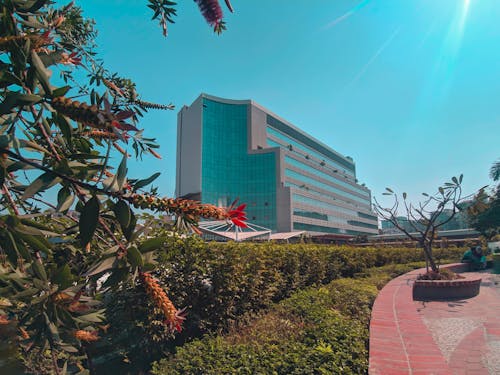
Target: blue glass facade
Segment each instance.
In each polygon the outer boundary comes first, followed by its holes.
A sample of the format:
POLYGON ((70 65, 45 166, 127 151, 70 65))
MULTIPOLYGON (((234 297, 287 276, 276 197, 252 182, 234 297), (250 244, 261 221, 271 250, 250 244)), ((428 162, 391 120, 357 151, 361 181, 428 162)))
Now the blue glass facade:
POLYGON ((235 199, 239 197, 240 202, 247 204, 247 217, 251 222, 276 231, 276 158, 274 152, 254 154, 249 154, 248 135, 248 105, 222 103, 204 98, 203 103, 202 157, 201 199, 203 203, 227 206, 235 199))

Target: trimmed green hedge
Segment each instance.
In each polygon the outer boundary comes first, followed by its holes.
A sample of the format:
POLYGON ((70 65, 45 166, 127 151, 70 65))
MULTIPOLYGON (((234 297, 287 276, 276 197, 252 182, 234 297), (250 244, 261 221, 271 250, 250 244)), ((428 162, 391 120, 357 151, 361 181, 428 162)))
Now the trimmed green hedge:
POLYGON ((359 374, 366 373, 368 368, 368 325, 372 306, 378 292, 377 286, 384 278, 386 282, 395 275, 422 266, 422 263, 405 266, 387 266, 373 272, 366 272, 363 279, 340 279, 318 288, 309 288, 295 293, 290 297, 275 305, 267 313, 262 313, 231 329, 227 336, 205 337, 187 344, 178 349, 176 354, 153 364, 152 373, 156 375, 177 374, 330 374, 359 374))
MULTIPOLYGON (((155 273, 177 308, 186 308, 187 316, 183 331, 174 338, 162 328, 162 317, 149 301, 140 285, 132 286, 116 294, 113 300, 106 301, 107 315, 111 325, 108 336, 96 345, 96 353, 119 352, 140 367, 142 362, 149 362, 166 352, 175 350, 186 342, 210 332, 226 331, 246 314, 255 314, 288 297, 294 292, 312 286, 325 285, 336 279, 352 276, 364 272, 369 268, 392 264, 420 261, 424 259, 422 249, 396 248, 358 248, 342 246, 307 244, 290 245, 267 243, 260 244, 242 243, 206 243, 195 237, 185 238, 168 238, 164 253, 158 258, 159 268, 155 273), (130 344, 130 337, 134 337, 134 342, 130 344)), ((462 249, 450 248, 434 250, 437 259, 459 259, 463 253, 462 249)), ((355 305, 346 300, 345 308, 356 309, 355 305)))
MULTIPOLYGON (((233 243, 226 244, 216 243, 207 244, 194 237, 184 240, 170 240, 175 243, 166 246, 170 249, 161 260, 162 266, 157 275, 165 286, 176 306, 188 308, 189 317, 194 318, 199 329, 205 331, 227 327, 245 313, 257 311, 285 298, 295 291, 314 285, 326 284, 341 277, 351 277, 369 268, 391 264, 415 262, 424 260, 423 250, 412 248, 360 248, 337 246, 302 244, 292 245, 233 243)), ((460 259, 464 250, 454 248, 434 250, 437 259, 460 259)))
POLYGON ((226 337, 206 337, 200 340, 196 340, 179 348, 175 356, 161 361, 153 366, 152 372, 157 375, 170 374, 316 374, 356 374, 365 372, 367 365, 366 341, 367 327, 359 321, 345 317, 328 305, 329 295, 327 289, 323 287, 319 292, 313 291, 301 292, 269 312, 254 319, 256 323, 245 326, 239 325, 226 337))

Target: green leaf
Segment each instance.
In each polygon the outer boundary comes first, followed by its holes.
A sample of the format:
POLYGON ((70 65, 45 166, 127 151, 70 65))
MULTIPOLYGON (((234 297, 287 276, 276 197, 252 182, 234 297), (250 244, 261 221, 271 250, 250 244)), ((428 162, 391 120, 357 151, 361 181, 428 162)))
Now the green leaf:
POLYGON ((44 281, 47 281, 47 275, 45 269, 43 265, 40 261, 36 260, 31 264, 31 265, 35 275, 40 279, 44 281))
POLYGON ((458 184, 458 179, 456 177, 452 177, 452 181, 456 184, 458 184))
POLYGON ((25 200, 32 197, 37 193, 46 189, 60 182, 60 178, 49 172, 45 172, 31 183, 26 189, 21 199, 25 200))
POLYGON ((54 123, 58 126, 62 133, 62 134, 68 145, 71 145, 72 135, 72 130, 73 130, 69 122, 66 117, 60 114, 57 114, 53 119, 54 123))
POLYGON ((40 96, 31 94, 24 94, 16 92, 8 92, 5 96, 4 101, 0 105, 0 115, 10 113, 12 108, 19 106, 30 105, 35 104, 41 101, 43 99, 40 96))
POLYGON ((167 238, 165 237, 155 237, 157 238, 152 238, 145 241, 139 245, 139 250, 141 253, 145 253, 153 251, 160 248, 165 242, 167 238))
POLYGON ((86 246, 92 238, 97 227, 99 216, 100 208, 100 204, 98 198, 94 195, 85 205, 82 210, 80 217, 79 223, 80 237, 82 246, 86 246))
POLYGON ((438 190, 441 194, 444 194, 444 190, 443 187, 439 187, 438 190))
POLYGON ((58 212, 66 212, 72 205, 76 196, 72 195, 71 190, 69 187, 65 186, 59 190, 57 198, 58 204, 56 210, 58 212))
MULTIPOLYGON (((79 351, 75 348, 69 345, 61 345, 61 347, 62 349, 68 352, 72 352, 74 353, 79 351), (72 348, 70 349, 67 348, 72 348)), ((60 375, 67 375, 67 371, 68 361, 65 361, 65 362, 61 371, 60 375)))
POLYGON ((103 322, 105 318, 103 314, 104 310, 99 310, 99 311, 84 315, 78 317, 78 319, 87 322, 98 323, 103 322))
POLYGON ((132 210, 131 213, 131 217, 129 226, 126 228, 122 228, 123 233, 127 240, 130 241, 134 233, 134 228, 135 230, 137 220, 132 210))
POLYGON ((73 281, 73 277, 71 273, 71 271, 68 265, 69 264, 64 264, 64 265, 58 268, 51 280, 54 283, 59 285, 59 290, 63 290, 67 288, 72 285, 73 281))
POLYGON ((35 251, 39 251, 44 253, 45 254, 49 254, 50 250, 50 244, 47 243, 43 237, 38 237, 31 235, 27 234, 23 234, 18 232, 17 235, 30 247, 35 251))
POLYGON ((463 174, 462 173, 459 177, 459 183, 462 183, 463 178, 463 174))
POLYGON ((42 6, 46 5, 47 1, 45 0, 29 0, 27 1, 16 1, 16 5, 19 10, 26 12, 34 12, 41 8, 42 6))
POLYGON ((7 236, 7 239, 10 244, 6 244, 6 246, 3 246, 9 260, 12 266, 17 267, 18 251, 16 241, 12 235, 9 231, 6 232, 7 236))
POLYGON ((16 299, 24 299, 31 300, 32 298, 35 294, 39 294, 40 291, 38 289, 34 288, 28 288, 30 289, 26 289, 20 292, 15 294, 14 297, 16 299))
POLYGON ((40 230, 36 228, 30 226, 22 225, 21 224, 17 226, 16 225, 15 232, 23 234, 31 235, 36 236, 43 236, 43 232, 40 230))
POLYGON ((126 182, 127 168, 126 164, 127 162, 127 155, 124 155, 120 164, 117 172, 115 176, 116 178, 118 190, 122 190, 125 180, 126 182))
POLYGON ((7 135, 4 134, 0 135, 0 148, 6 148, 10 147, 10 143, 12 142, 13 138, 11 135, 7 135))
MULTIPOLYGON (((47 283, 37 278, 33 278, 32 281, 33 281, 33 285, 40 290, 46 290, 47 288, 47 283)), ((40 298, 39 300, 38 298, 36 303, 38 303, 45 300, 45 298, 40 298)), ((41 295, 40 297, 42 297, 41 295)))
POLYGON ((17 242, 17 248, 19 253, 26 261, 31 262, 32 258, 30 253, 22 241, 18 241, 20 242, 17 242))
POLYGON ((47 314, 45 312, 44 315, 46 319, 46 323, 53 340, 56 342, 60 342, 60 338, 58 328, 54 323, 55 322, 50 321, 47 314))
POLYGON ((407 200, 406 199, 407 197, 407 193, 405 192, 402 193, 403 199, 407 200))
POLYGON ((0 83, 4 83, 8 85, 0 85, 4 87, 14 84, 20 86, 24 85, 23 84, 22 80, 21 80, 16 76, 12 73, 7 71, 3 71, 1 72, 0 73, 0 83))
POLYGON ((117 219, 119 222, 121 227, 126 229, 130 225, 131 217, 131 212, 130 208, 126 202, 122 200, 120 200, 114 205, 113 210, 117 219))
POLYGON ((50 72, 45 66, 36 52, 33 49, 31 52, 31 62, 36 71, 39 81, 44 90, 47 95, 52 95, 52 90, 50 84, 49 78, 50 76, 50 72))
POLYGON ((143 273, 144 272, 148 272, 152 271, 156 269, 156 266, 152 263, 145 263, 142 268, 143 273))
POLYGON ((27 151, 30 151, 35 150, 33 151, 38 151, 45 154, 49 154, 49 151, 43 147, 38 144, 37 143, 21 139, 20 141, 21 147, 22 147, 29 150, 27 151))
POLYGON ((393 193, 393 190, 389 189, 391 188, 386 187, 386 191, 390 192, 388 193, 393 193))
POLYGON ((39 229, 43 231, 50 231, 53 229, 49 227, 31 219, 21 218, 20 221, 23 225, 33 227, 39 229))
POLYGON ((116 257, 110 257, 101 261, 94 266, 86 273, 85 272, 85 276, 91 276, 99 274, 111 269, 115 267, 118 263, 116 257))
POLYGON ((118 168, 117 173, 113 176, 106 179, 102 183, 105 189, 112 192, 116 192, 122 189, 124 183, 126 179, 126 175, 127 171, 126 164, 127 157, 124 155, 118 168))
POLYGON ((21 169, 27 170, 29 169, 33 169, 35 168, 31 166, 22 162, 17 161, 9 165, 6 170, 8 172, 14 172, 21 169))
POLYGON ((143 260, 141 254, 136 247, 130 247, 127 251, 127 259, 131 266, 135 267, 139 267, 143 265, 143 260))
POLYGON ((148 178, 147 179, 139 180, 134 184, 134 190, 137 190, 146 186, 153 182, 153 181, 159 177, 161 173, 160 174, 159 172, 154 174, 148 178))
POLYGON ((71 86, 64 86, 54 90, 52 94, 54 98, 55 97, 64 96, 71 88, 71 86))

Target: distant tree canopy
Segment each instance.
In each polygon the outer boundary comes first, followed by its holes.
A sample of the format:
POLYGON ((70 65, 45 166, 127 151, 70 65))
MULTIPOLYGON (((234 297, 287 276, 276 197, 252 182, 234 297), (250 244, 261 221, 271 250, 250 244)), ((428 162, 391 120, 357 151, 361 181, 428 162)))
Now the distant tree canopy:
MULTIPOLYGON (((468 212, 470 219, 471 226, 477 230, 488 239, 490 239, 497 235, 500 235, 500 185, 499 183, 489 195, 483 187, 476 195, 472 205, 468 208, 468 212)), ((500 161, 496 161, 492 166, 490 170, 490 177, 495 181, 500 181, 500 161)))

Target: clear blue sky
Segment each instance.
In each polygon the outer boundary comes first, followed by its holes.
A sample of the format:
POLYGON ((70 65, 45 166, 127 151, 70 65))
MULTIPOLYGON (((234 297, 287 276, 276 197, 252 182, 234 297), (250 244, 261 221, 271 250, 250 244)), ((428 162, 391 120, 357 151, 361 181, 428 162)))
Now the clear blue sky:
MULTIPOLYGON (((439 184, 455 175, 464 174, 464 189, 467 194, 493 182, 488 177, 489 168, 500 156, 500 0, 324 0, 308 1, 232 0, 235 13, 231 14, 224 8, 229 29, 220 36, 213 34, 192 0, 179 1, 177 23, 169 27, 169 35, 165 40, 144 1, 109 0, 80 0, 86 15, 97 21, 99 52, 109 69, 134 80, 144 100, 174 104, 179 108, 190 103, 202 92, 233 99, 252 99, 314 136, 342 154, 352 156, 356 163, 358 179, 371 189, 374 196, 385 202, 381 194, 386 186, 407 192, 412 200, 419 199, 422 192, 434 192, 439 184)), ((156 137, 160 141, 163 161, 147 157, 144 162, 130 163, 131 176, 144 178, 159 170, 163 174, 157 181, 162 194, 173 195, 175 182, 176 112, 152 111, 140 124, 147 134, 156 137)))

